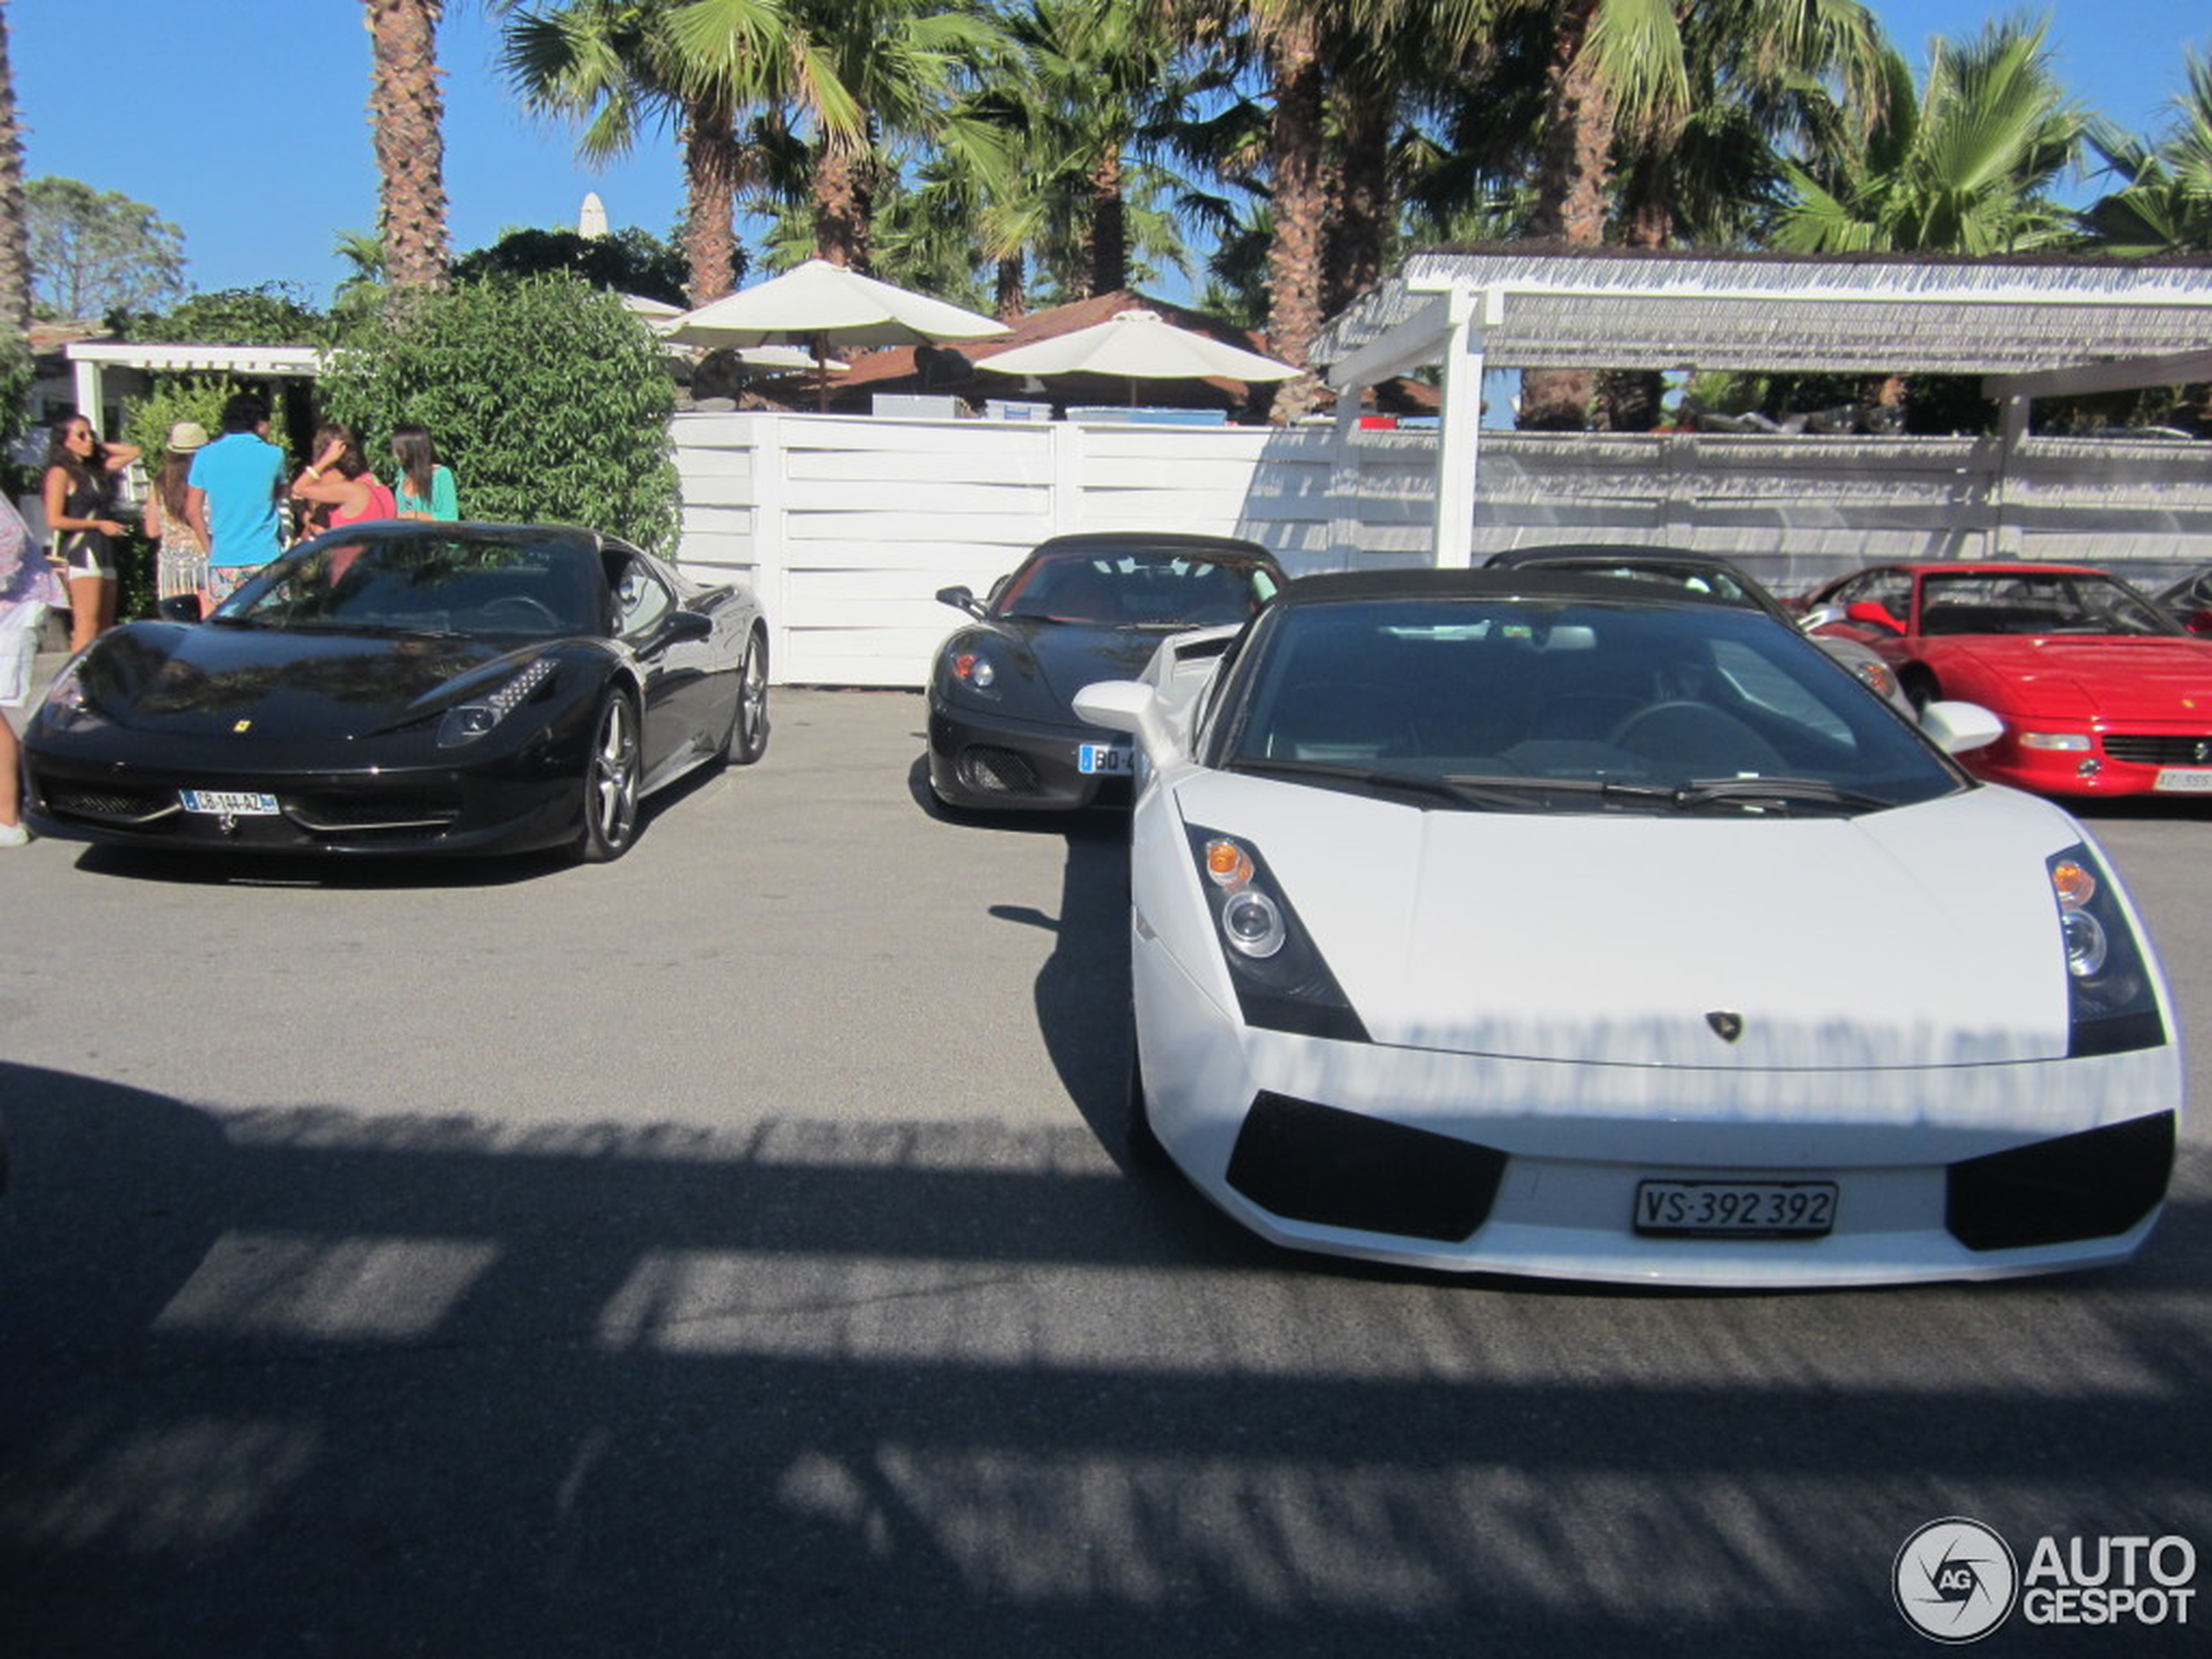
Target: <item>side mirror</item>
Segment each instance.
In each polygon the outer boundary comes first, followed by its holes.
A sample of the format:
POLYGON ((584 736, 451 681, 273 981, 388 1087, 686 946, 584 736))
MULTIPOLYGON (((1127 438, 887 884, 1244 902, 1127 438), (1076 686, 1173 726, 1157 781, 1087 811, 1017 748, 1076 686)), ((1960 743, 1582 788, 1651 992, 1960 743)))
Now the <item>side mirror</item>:
POLYGON ((2002 736, 2005 729, 2001 718, 1982 705, 1959 701, 1939 700, 1928 703, 1920 711, 1920 726, 1925 735, 1947 754, 1957 755, 1986 746, 2002 736))
POLYGON ((2184 625, 2190 633, 2200 635, 2212 635, 2212 609, 2201 609, 2193 612, 2188 618, 2184 625))
POLYGON ((658 645, 666 646, 708 639, 712 634, 712 624, 710 618, 700 613, 685 610, 678 610, 670 613, 662 622, 656 631, 658 645))
POLYGON ((937 590, 934 597, 938 602, 955 608, 980 619, 985 615, 983 605, 976 600, 970 588, 963 584, 945 587, 937 590))
POLYGON ((1858 601, 1849 604, 1844 612, 1845 620, 1864 625, 1876 627, 1900 635, 1905 632, 1904 624, 1882 604, 1870 601, 1858 601))
POLYGON ((1844 619, 1842 610, 1831 604, 1822 604, 1804 610, 1796 619, 1801 631, 1809 633, 1844 619))
POLYGON ((1158 697, 1152 687, 1139 681, 1100 681, 1079 689, 1071 703, 1077 718, 1095 725, 1134 735, 1151 765, 1161 768, 1177 758, 1176 747, 1162 714, 1158 697))

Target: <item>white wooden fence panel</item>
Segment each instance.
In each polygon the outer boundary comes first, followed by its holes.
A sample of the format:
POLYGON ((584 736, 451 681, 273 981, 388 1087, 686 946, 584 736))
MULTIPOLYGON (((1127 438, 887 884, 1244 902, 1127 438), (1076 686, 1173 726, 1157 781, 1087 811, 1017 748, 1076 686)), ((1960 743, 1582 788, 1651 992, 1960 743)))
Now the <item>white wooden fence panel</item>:
MULTIPOLYGON (((755 582, 774 631, 777 678, 788 683, 915 686, 924 683, 931 650, 958 618, 932 597, 940 587, 963 583, 980 593, 1046 536, 1081 529, 1148 527, 1245 536, 1271 548, 1293 572, 1426 564, 1429 557, 1436 435, 1314 426, 1285 431, 1062 422, 932 421, 756 414, 678 416, 674 433, 685 496, 680 559, 702 576, 738 572, 755 582)), ((1609 435, 1484 432, 1479 442, 1474 555, 1555 540, 1662 543, 1736 556, 1787 591, 1861 563, 1900 557, 2026 556, 2132 565, 2142 575, 2188 563, 2212 563, 2212 444, 2031 438, 2007 459, 1993 441, 1686 435, 1609 435)))

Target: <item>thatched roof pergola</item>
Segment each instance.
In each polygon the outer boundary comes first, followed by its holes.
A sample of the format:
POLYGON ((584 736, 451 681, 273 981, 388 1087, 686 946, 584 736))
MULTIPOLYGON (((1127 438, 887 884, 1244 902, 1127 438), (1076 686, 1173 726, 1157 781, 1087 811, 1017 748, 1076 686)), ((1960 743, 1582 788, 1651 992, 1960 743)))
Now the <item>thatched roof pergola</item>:
POLYGON ((1470 556, 1483 373, 1503 368, 1977 375, 2004 409, 2006 442, 2024 435, 2032 398, 2212 380, 2212 260, 2110 260, 2045 256, 1976 260, 1879 255, 1809 257, 1509 245, 1415 251, 1400 271, 1328 323, 1312 354, 1347 412, 1363 388, 1429 364, 1444 367, 1443 425, 1437 452, 1436 547, 1439 563, 1464 564, 1470 556))

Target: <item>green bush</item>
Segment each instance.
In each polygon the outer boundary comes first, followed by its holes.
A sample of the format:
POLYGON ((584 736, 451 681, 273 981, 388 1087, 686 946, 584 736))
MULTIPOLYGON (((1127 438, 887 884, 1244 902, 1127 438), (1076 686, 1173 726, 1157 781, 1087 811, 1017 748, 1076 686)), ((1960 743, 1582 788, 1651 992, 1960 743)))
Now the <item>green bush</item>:
POLYGON ((327 317, 313 308, 302 291, 289 283, 265 283, 253 287, 239 287, 195 293, 165 312, 130 315, 125 337, 134 341, 249 345, 319 346, 327 342, 331 325, 327 317))
POLYGON ((359 434, 381 478, 393 477, 388 440, 397 424, 419 423, 430 430, 441 460, 454 469, 464 517, 485 522, 574 523, 664 551, 675 539, 679 496, 669 434, 674 389, 654 336, 615 297, 570 276, 463 283, 447 292, 397 295, 379 316, 348 330, 320 388, 323 409, 359 434))
MULTIPOLYGON (((222 408, 233 395, 247 388, 220 376, 164 374, 156 378, 148 394, 125 401, 124 441, 138 446, 149 481, 161 465, 168 431, 176 421, 191 421, 200 423, 211 440, 220 435, 222 408)), ((282 398, 271 402, 271 442, 289 448, 282 398)))

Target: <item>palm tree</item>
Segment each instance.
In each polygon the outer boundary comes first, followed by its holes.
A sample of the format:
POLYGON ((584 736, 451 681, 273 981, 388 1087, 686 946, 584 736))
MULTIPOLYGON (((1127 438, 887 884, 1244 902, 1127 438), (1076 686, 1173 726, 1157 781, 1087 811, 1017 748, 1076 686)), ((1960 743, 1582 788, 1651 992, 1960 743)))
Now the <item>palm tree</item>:
MULTIPOLYGON (((1851 91, 1871 82, 1880 47, 1879 26, 1860 0, 1499 0, 1502 19, 1535 9, 1554 17, 1529 235, 1577 247, 1602 245, 1626 205, 1628 240, 1661 246, 1674 236, 1685 132, 1716 126, 1717 111, 1732 105, 1750 111, 1750 130, 1776 135, 1803 125, 1810 100, 1822 83, 1838 76, 1851 91), (1615 172, 1624 152, 1637 157, 1635 191, 1625 203, 1616 198, 1615 172)), ((1580 427, 1590 401, 1592 377, 1580 371, 1532 371, 1524 376, 1521 421, 1524 426, 1580 427)))
POLYGON ((677 125, 688 190, 684 248, 690 273, 688 297, 695 307, 731 291, 737 266, 734 215, 738 192, 759 178, 759 162, 739 134, 740 112, 794 101, 811 110, 826 130, 848 132, 858 125, 858 113, 823 55, 775 0, 567 0, 546 10, 527 11, 512 5, 503 33, 502 57, 511 86, 527 107, 577 123, 578 155, 594 164, 621 157, 647 127, 672 120, 677 125))
POLYGON ((2050 197, 2047 190, 2079 153, 2086 120, 2054 76, 2045 43, 2047 24, 2013 21, 1990 25, 1973 43, 1934 42, 1925 82, 1916 92, 1909 66, 1892 51, 1882 89, 1863 139, 1832 145, 1784 171, 1795 199, 1779 213, 1770 239, 1775 248, 1797 253, 1844 253, 1889 250, 1986 255, 2020 252, 2056 244, 2074 234, 2074 222, 2050 197))
POLYGON ((2191 51, 2185 53, 2186 90, 2171 102, 2175 118, 2168 133, 2155 145, 2101 120, 2091 123, 2085 135, 2088 145, 2126 184, 2094 202, 2083 215, 2083 228, 2104 252, 2130 257, 2212 251, 2212 57, 2191 51))
POLYGON ((27 333, 31 315, 31 281, 28 243, 28 218, 24 181, 22 132, 17 116, 10 58, 4 0, 0 0, 0 329, 20 337, 27 333))
POLYGON ((442 0, 366 0, 366 22, 372 46, 370 119, 380 179, 379 229, 386 247, 388 279, 396 288, 434 288, 444 286, 448 265, 447 201, 442 179, 442 105, 435 47, 442 0))
POLYGON ((967 64, 995 59, 1007 50, 999 29, 969 0, 786 0, 818 50, 827 71, 848 91, 854 118, 837 123, 826 122, 818 110, 801 108, 791 128, 811 125, 808 175, 816 226, 816 256, 863 272, 869 268, 873 195, 905 159, 900 147, 914 139, 947 136, 946 118, 967 64))
MULTIPOLYGON (((1267 349, 1279 359, 1305 369, 1323 320, 1325 233, 1332 200, 1325 140, 1326 84, 1325 20, 1339 0, 1158 0, 1164 24, 1184 37, 1256 67, 1270 110, 1263 171, 1273 229, 1269 257, 1267 349)), ((1325 395, 1318 379, 1309 372, 1278 388, 1271 408, 1273 418, 1288 421, 1318 406, 1325 395)))

